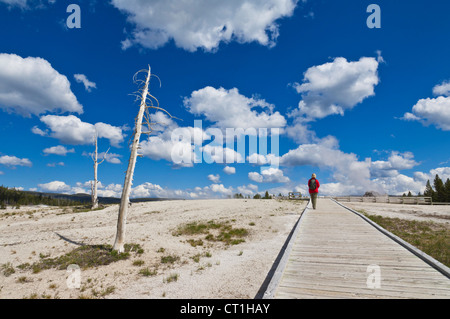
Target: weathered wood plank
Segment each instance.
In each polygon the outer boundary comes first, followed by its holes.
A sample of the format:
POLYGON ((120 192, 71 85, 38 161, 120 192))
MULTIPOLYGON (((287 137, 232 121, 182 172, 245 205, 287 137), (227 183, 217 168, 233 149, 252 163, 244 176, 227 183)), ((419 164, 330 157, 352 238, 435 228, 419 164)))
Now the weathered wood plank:
MULTIPOLYGON (((354 273, 348 273, 344 274, 340 273, 335 273, 323 275, 319 275, 311 273, 307 274, 300 274, 287 273, 284 279, 287 283, 291 281, 305 284, 306 283, 323 283, 327 285, 332 286, 337 283, 342 283, 342 282, 358 284, 359 287, 367 288, 366 282, 367 276, 364 272, 357 275, 354 273)), ((431 290, 435 290, 442 289, 446 296, 450 297, 448 290, 449 287, 441 282, 439 278, 429 279, 431 278, 420 278, 398 277, 398 275, 393 275, 391 276, 382 276, 381 279, 383 287, 390 286, 400 286, 412 288, 414 290, 422 289, 431 290)))
POLYGON ((397 291, 399 290, 392 291, 379 289, 373 290, 365 289, 367 290, 347 289, 349 288, 340 289, 336 287, 316 287, 312 286, 306 287, 294 287, 284 286, 282 291, 277 294, 277 298, 289 299, 312 298, 356 298, 360 299, 364 298, 377 299, 385 299, 389 298, 396 299, 400 299, 404 298, 411 299, 445 299, 449 296, 443 296, 438 294, 428 293, 425 294, 411 291, 397 291))
POLYGON ((346 292, 381 295, 382 294, 393 294, 397 292, 409 293, 413 296, 417 296, 417 294, 428 295, 429 298, 439 296, 446 298, 450 297, 446 292, 444 288, 436 289, 425 287, 419 287, 408 285, 385 284, 376 289, 370 289, 363 285, 361 285, 356 282, 344 281, 322 282, 318 281, 313 283, 305 281, 303 282, 293 281, 287 281, 282 284, 286 287, 301 288, 308 288, 321 289, 333 291, 346 292), (433 291, 430 293, 430 289, 433 291))
MULTIPOLYGON (((312 273, 318 275, 324 273, 328 275, 331 275, 335 273, 344 274, 348 271, 349 272, 356 276, 358 272, 364 274, 364 278, 367 279, 367 265, 347 264, 342 263, 338 264, 334 264, 313 262, 297 262, 295 263, 289 264, 284 273, 297 272, 300 274, 306 273, 304 274, 312 273)), ((386 267, 381 264, 382 269, 381 274, 381 278, 387 278, 387 275, 397 276, 397 278, 402 276, 418 278, 424 278, 428 280, 437 279, 448 285, 448 281, 444 280, 442 274, 441 274, 430 267, 426 268, 422 267, 404 266, 396 266, 386 267)))

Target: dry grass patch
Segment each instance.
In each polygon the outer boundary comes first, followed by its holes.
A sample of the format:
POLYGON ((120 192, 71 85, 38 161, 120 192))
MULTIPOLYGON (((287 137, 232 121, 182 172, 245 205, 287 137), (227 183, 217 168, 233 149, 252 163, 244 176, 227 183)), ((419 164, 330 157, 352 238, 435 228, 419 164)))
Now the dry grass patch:
POLYGON ((406 219, 384 217, 377 215, 368 215, 365 211, 360 210, 361 213, 382 227, 434 258, 443 264, 450 267, 450 230, 446 225, 429 221, 405 220, 406 219))
MULTIPOLYGON (((203 239, 212 242, 221 242, 227 245, 236 245, 245 241, 244 237, 249 236, 249 231, 244 228, 233 228, 230 221, 218 222, 212 220, 207 222, 194 222, 181 225, 171 234, 174 236, 194 236, 205 235, 203 239)), ((193 246, 202 246, 203 243, 202 239, 193 239, 191 238, 186 241, 193 246)))

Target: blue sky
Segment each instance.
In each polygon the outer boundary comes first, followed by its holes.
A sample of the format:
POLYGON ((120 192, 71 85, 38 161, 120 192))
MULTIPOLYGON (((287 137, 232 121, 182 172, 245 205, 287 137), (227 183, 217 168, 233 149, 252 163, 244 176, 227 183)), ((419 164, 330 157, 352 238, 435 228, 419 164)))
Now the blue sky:
MULTIPOLYGON (((0 0, 0 185, 28 190, 73 193, 90 192, 89 181, 93 179, 92 136, 96 129, 99 135, 99 152, 109 151, 105 162, 99 166, 100 196, 120 197, 129 155, 128 143, 139 105, 132 95, 139 87, 132 81, 134 73, 149 66, 162 82, 152 79, 150 91, 176 119, 171 119, 162 113, 154 113, 154 119, 162 124, 149 139, 141 137, 142 157, 137 160, 132 197, 170 197, 199 198, 224 197, 237 193, 252 195, 257 192, 286 193, 290 191, 307 192, 306 183, 313 172, 317 174, 323 195, 361 194, 371 190, 395 195, 407 192, 423 192, 426 182, 437 174, 445 180, 450 177, 450 84, 449 3, 442 1, 355 1, 295 0, 185 1, 181 0, 121 1, 0 0), (279 140, 279 153, 244 151, 242 163, 217 161, 178 165, 173 161, 171 133, 177 129, 193 130, 195 120, 201 120, 204 137, 217 130, 225 134, 227 128, 264 129, 279 128, 280 136, 268 136, 267 142, 279 140), (69 4, 76 4, 80 7, 81 28, 68 28, 69 4), (381 28, 368 28, 369 4, 377 4, 380 9, 381 28)), ((232 149, 224 143, 216 146, 216 151, 238 153, 237 144, 232 149)), ((212 140, 204 140, 200 146, 207 153, 212 140)))

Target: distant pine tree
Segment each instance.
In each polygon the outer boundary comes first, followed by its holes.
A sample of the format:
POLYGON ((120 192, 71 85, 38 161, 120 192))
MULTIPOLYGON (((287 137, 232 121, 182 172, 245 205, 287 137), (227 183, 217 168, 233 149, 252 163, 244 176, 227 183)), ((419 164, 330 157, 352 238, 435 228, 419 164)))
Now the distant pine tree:
POLYGON ((448 177, 444 185, 445 197, 445 202, 450 202, 450 180, 448 177))
POLYGON ((434 195, 434 191, 433 188, 432 188, 429 180, 428 179, 425 190, 424 191, 424 196, 427 197, 432 197, 433 199, 434 195))
POLYGON ((434 189, 435 191, 433 201, 436 202, 445 202, 445 189, 444 184, 440 177, 439 177, 437 173, 434 180, 434 189))

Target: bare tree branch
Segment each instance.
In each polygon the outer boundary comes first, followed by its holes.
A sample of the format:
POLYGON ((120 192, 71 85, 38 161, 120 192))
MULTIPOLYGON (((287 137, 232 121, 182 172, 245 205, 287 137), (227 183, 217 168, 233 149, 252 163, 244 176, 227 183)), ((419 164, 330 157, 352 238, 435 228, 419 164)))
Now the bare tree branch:
POLYGON ((107 151, 103 154, 103 159, 98 163, 99 165, 102 164, 105 160, 108 153, 110 149, 110 146, 107 151))

